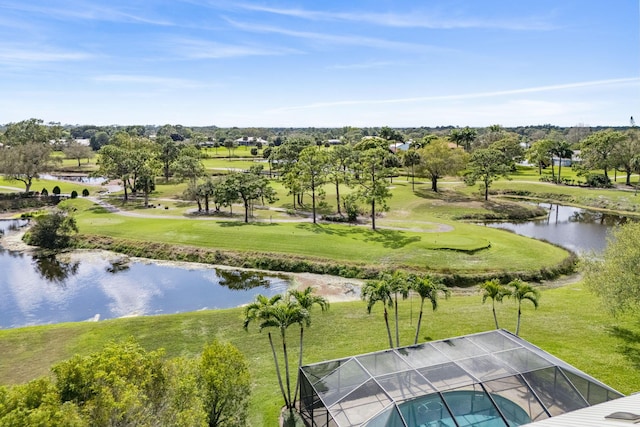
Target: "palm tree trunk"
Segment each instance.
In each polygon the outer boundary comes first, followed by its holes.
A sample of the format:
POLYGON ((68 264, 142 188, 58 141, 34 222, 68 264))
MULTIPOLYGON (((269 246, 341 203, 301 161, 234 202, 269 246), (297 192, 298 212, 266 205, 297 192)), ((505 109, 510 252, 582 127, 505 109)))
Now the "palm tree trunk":
POLYGON ((557 182, 560 183, 561 181, 561 176, 562 160, 563 160, 562 157, 559 157, 559 165, 558 174, 558 178, 557 182))
POLYGON ((303 343, 303 337, 304 329, 301 325, 300 332, 300 338, 299 355, 298 368, 297 375, 296 386, 293 399, 292 406, 295 407, 296 402, 300 385, 300 369, 302 365, 303 343))
POLYGON ((273 343, 272 336, 270 332, 269 331, 268 336, 275 364, 278 381, 281 391, 283 397, 285 401, 285 406, 289 407, 289 403, 287 399, 287 394, 286 396, 282 380, 277 357, 273 343))
POLYGON ((518 310, 517 323, 515 335, 518 336, 519 334, 520 325, 521 313, 521 307, 519 302, 518 306, 518 310))
POLYGON ((496 313, 495 306, 495 300, 492 300, 492 307, 494 320, 496 328, 497 329, 499 329, 499 326, 496 313))
POLYGON ((390 348, 393 348, 393 342, 389 324, 388 319, 388 313, 385 305, 384 312, 384 318, 388 334, 389 344, 390 344, 390 348))
POLYGON ((421 325, 421 322, 423 314, 423 310, 424 298, 422 298, 421 301, 419 317, 418 319, 416 331, 414 342, 414 345, 418 343, 419 334, 421 325))
POLYGON ((398 296, 396 291, 395 294, 394 302, 395 322, 396 342, 396 347, 400 347, 399 340, 399 335, 398 314, 398 296))
POLYGON ((336 178, 335 184, 336 188, 336 192, 337 210, 338 214, 341 215, 340 199, 339 184, 338 180, 336 178))
POLYGON ((287 397, 288 395, 287 404, 287 408, 292 409, 293 407, 291 403, 290 377, 289 370, 288 355, 287 350, 286 339, 284 329, 281 333, 281 336, 283 344, 283 351, 285 363, 285 377, 287 389, 287 397))

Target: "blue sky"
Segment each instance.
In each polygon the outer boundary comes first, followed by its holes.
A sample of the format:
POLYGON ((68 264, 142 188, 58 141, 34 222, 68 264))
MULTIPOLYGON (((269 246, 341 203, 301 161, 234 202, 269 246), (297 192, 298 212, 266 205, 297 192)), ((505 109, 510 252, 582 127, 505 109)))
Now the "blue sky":
POLYGON ((630 115, 640 119, 640 2, 636 0, 413 0, 345 1, 235 0, 0 0, 0 124, 33 117, 65 124, 161 124, 286 127, 393 126, 509 126, 551 124, 562 126, 587 125, 628 125, 630 115))

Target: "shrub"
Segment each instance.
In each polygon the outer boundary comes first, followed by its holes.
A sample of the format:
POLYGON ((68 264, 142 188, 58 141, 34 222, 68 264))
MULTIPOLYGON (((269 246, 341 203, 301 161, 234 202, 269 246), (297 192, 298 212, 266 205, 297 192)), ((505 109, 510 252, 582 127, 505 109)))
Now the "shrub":
POLYGON ((60 195, 61 191, 60 187, 56 185, 53 189, 52 191, 54 195, 58 196, 60 195))
POLYGON ((61 211, 56 211, 50 214, 39 216, 35 218, 35 223, 28 234, 25 234, 25 241, 29 244, 48 249, 57 249, 69 246, 71 238, 71 234, 78 231, 76 223, 74 218, 61 211))
POLYGON ((48 190, 45 188, 42 189, 40 194, 45 197, 48 196, 48 190))
POLYGON ((82 196, 84 197, 88 197, 89 195, 89 190, 85 188, 85 189, 82 190, 82 196))
POLYGON ((604 188, 611 188, 612 186, 610 179, 606 176, 601 174, 589 174, 586 178, 586 183, 589 187, 604 188))
POLYGON ((73 190, 70 195, 71 198, 74 199, 78 197, 78 194, 76 190, 73 190))

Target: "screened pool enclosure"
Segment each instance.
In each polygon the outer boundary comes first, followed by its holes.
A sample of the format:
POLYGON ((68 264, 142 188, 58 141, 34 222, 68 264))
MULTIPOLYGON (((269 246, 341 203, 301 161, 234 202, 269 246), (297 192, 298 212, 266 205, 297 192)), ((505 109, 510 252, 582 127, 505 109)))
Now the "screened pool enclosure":
POLYGON ((363 426, 372 427, 509 427, 522 425, 620 397, 621 394, 559 359, 504 330, 494 331, 388 350, 305 366, 301 368, 300 411, 308 426, 331 427, 363 426))

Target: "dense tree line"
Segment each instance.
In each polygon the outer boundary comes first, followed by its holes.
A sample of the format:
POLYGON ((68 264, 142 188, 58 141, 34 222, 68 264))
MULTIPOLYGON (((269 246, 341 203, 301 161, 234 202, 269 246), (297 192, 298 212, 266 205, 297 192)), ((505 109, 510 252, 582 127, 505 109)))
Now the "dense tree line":
POLYGON ((216 212, 241 202, 248 223, 254 204, 273 202, 275 193, 270 187, 266 172, 259 167, 217 178, 210 176, 204 169, 202 144, 213 142, 225 147, 231 158, 238 139, 258 138, 267 143, 257 142, 251 156, 257 156, 260 150, 269 167, 268 176, 279 179, 288 191, 294 209, 302 208, 310 211, 315 223, 320 209, 326 212, 326 184, 331 183, 335 190, 337 216, 325 218, 355 220, 359 214, 369 216, 374 229, 377 216, 387 208, 387 202, 391 195, 388 184, 402 171, 414 180, 416 175, 430 179, 432 191, 438 191, 438 180, 448 175, 462 174, 469 186, 478 182, 486 200, 495 178, 506 177, 516 170, 516 164, 524 159, 537 166, 543 180, 542 169, 551 168, 551 183, 568 183, 562 176, 563 162, 579 152, 580 163, 573 165, 591 186, 610 186, 610 171, 626 173, 626 184, 631 185, 631 175, 640 169, 640 141, 637 128, 596 130, 582 125, 564 129, 548 125, 508 129, 496 124, 481 129, 444 127, 438 128, 333 128, 280 129, 254 128, 189 128, 181 125, 141 126, 80 127, 82 135, 75 129, 55 123, 44 124, 41 120, 31 119, 21 122, 7 124, 0 136, 1 146, 0 170, 7 178, 22 182, 28 192, 34 179, 53 168, 58 158, 51 155, 56 147, 78 162, 93 155, 88 146, 76 142, 73 135, 84 136, 91 132, 91 145, 99 153, 97 174, 122 181, 125 202, 132 195, 143 194, 146 207, 157 177, 187 181, 185 197, 196 202, 200 211, 209 212, 212 203, 216 212))

